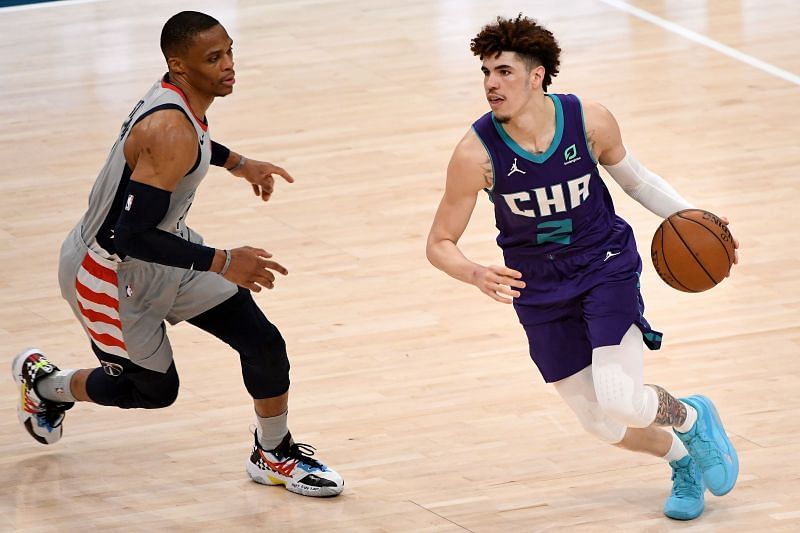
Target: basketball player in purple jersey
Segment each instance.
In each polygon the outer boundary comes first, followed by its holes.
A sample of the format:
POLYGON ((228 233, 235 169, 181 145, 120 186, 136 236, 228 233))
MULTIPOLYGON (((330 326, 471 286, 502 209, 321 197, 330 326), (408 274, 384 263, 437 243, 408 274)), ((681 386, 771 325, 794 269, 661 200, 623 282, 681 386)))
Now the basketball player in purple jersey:
POLYGON ((250 292, 273 287, 276 272, 288 273, 266 250, 246 246, 227 251, 202 245, 202 238, 184 223, 196 190, 211 164, 227 168, 234 176, 245 179, 265 202, 273 192, 275 174, 292 183, 293 179, 285 170, 269 163, 248 159, 211 140, 205 115, 215 98, 232 94, 235 81, 232 41, 218 21, 202 12, 184 11, 170 18, 162 28, 161 45, 169 70, 134 107, 91 191, 88 210, 63 243, 59 265, 59 281, 62 293, 82 325, 101 366, 95 368, 59 370, 38 348, 24 350, 12 361, 12 373, 20 389, 18 417, 29 434, 41 444, 53 444, 62 437, 64 414, 77 400, 122 408, 164 408, 176 400, 179 381, 164 323, 186 321, 210 333, 239 352, 244 383, 254 402, 256 425, 253 448, 246 461, 246 471, 254 481, 269 485, 283 485, 290 491, 309 496, 335 496, 343 490, 342 476, 311 457, 314 447, 294 442, 287 426, 289 363, 283 338, 254 302, 250 292))
POLYGON ((474 285, 497 302, 512 303, 529 340, 530 354, 546 382, 551 383, 589 433, 619 447, 663 457, 672 468, 673 489, 663 508, 668 517, 684 520, 696 518, 703 512, 705 487, 718 496, 732 490, 738 476, 738 459, 710 399, 698 395, 678 400, 660 386, 643 384, 643 344, 658 350, 662 336, 645 321, 638 281, 642 264, 630 226, 615 213, 613 202, 597 170, 598 161, 627 193, 661 218, 692 206, 658 176, 644 167, 622 143, 619 127, 611 113, 599 104, 580 101, 575 95, 545 92, 558 71, 560 49, 551 32, 523 15, 488 25, 471 41, 471 51, 482 60, 484 87, 491 111, 479 118, 456 147, 448 167, 446 186, 427 241, 427 256, 432 264, 454 278, 474 285), (457 246, 483 188, 493 203, 505 266, 486 266, 468 260, 457 246))

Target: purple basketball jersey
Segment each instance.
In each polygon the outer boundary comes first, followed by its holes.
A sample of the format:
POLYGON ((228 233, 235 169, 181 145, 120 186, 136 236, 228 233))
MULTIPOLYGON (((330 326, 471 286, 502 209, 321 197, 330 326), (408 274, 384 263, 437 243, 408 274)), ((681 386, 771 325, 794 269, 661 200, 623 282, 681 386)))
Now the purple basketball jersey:
POLYGON ((487 191, 494 205, 496 224, 499 231, 497 242, 502 249, 508 266, 522 272, 527 285, 515 304, 541 304, 573 297, 600 283, 633 275, 642 268, 631 229, 626 222, 616 215, 611 197, 599 174, 596 161, 588 148, 580 100, 573 94, 547 94, 555 104, 556 130, 550 147, 543 154, 534 154, 524 149, 511 138, 490 111, 473 123, 473 128, 489 154, 493 169, 494 183, 487 191), (609 252, 614 261, 603 260, 609 252))

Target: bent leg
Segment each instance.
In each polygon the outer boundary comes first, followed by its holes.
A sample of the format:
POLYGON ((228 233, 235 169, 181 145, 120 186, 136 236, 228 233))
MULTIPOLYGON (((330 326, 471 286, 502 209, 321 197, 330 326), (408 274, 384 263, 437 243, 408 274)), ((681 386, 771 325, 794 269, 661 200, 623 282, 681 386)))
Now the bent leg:
POLYGON ((269 411, 273 411, 282 407, 285 412, 285 400, 280 399, 287 395, 290 383, 289 376, 290 367, 286 350, 286 344, 279 331, 266 317, 252 298, 249 291, 240 288, 236 294, 222 303, 188 320, 189 323, 215 336, 230 346, 239 353, 244 383, 248 392, 260 406, 269 411))

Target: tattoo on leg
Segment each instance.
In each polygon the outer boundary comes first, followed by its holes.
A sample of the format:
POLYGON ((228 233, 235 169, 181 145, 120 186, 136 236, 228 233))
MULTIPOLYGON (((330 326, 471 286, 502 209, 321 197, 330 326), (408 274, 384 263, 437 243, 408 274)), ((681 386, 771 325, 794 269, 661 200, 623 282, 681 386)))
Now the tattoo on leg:
POLYGON ((664 389, 657 385, 647 384, 656 391, 658 398, 658 408, 656 417, 654 421, 654 425, 665 426, 680 426, 685 422, 687 415, 685 406, 677 399, 672 396, 664 389))

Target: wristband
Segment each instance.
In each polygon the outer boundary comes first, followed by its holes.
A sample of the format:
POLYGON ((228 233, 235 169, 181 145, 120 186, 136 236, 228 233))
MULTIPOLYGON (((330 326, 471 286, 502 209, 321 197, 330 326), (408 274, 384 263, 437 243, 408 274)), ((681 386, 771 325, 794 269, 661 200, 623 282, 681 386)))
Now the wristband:
POLYGON ((240 159, 237 163, 237 164, 232 167, 226 169, 230 172, 234 172, 238 170, 243 167, 247 160, 243 155, 240 155, 240 159))
POLYGON ((224 276, 227 272, 231 263, 231 260, 232 256, 230 250, 225 249, 224 251, 226 255, 225 261, 223 266, 219 273, 220 276, 224 276))

